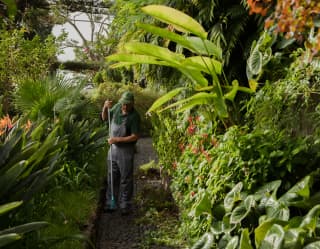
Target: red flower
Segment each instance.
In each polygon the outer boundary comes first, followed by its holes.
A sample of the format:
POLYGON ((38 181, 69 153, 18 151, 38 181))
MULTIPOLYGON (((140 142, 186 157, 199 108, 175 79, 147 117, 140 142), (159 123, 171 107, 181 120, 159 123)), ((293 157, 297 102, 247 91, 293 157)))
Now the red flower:
POLYGON ((172 163, 172 168, 175 169, 177 168, 177 162, 176 161, 172 163))
POLYGON ((194 134, 196 130, 196 126, 192 124, 188 127, 187 132, 189 133, 187 134, 193 135, 194 134))

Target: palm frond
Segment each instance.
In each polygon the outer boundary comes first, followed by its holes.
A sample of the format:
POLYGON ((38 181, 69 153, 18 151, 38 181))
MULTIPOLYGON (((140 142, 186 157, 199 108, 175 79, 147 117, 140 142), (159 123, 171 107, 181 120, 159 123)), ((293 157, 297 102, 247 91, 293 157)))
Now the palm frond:
POLYGON ((70 90, 73 86, 66 79, 60 78, 49 78, 34 80, 29 79, 19 84, 16 94, 15 99, 15 103, 17 107, 22 113, 25 116, 33 120, 36 120, 41 117, 45 117, 54 118, 54 105, 58 100, 67 96, 70 94, 70 90))

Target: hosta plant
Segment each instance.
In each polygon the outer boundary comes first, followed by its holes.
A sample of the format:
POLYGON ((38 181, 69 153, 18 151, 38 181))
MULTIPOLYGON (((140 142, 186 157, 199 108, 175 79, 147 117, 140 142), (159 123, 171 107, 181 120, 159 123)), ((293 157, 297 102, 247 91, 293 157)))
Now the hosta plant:
MULTIPOLYGON (((210 231, 204 235, 194 244, 193 249, 204 248, 226 248, 251 249, 255 248, 262 249, 274 248, 272 249, 299 248, 304 249, 319 248, 320 242, 319 220, 320 210, 320 193, 313 182, 314 176, 320 173, 316 172, 307 176, 295 185, 288 191, 279 196, 277 192, 281 184, 280 180, 267 183, 259 189, 253 194, 248 194, 242 191, 243 184, 240 182, 229 192, 221 203, 214 205, 212 209, 213 219, 212 225, 210 231)), ((205 205, 210 205, 209 203, 203 202, 195 212, 202 212, 202 210, 206 210, 205 205)))

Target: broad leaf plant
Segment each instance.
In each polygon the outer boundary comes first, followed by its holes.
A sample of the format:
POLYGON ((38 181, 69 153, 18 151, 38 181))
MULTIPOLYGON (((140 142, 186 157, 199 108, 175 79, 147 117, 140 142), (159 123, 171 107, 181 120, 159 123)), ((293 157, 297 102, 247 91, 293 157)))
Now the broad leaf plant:
POLYGON ((177 112, 181 112, 192 109, 193 107, 201 105, 208 105, 218 118, 225 124, 225 119, 230 118, 227 100, 233 102, 238 91, 253 93, 252 89, 246 87, 240 86, 236 79, 230 84, 223 75, 223 57, 222 50, 219 46, 207 39, 207 33, 201 25, 201 24, 189 16, 179 11, 169 7, 160 5, 149 5, 142 8, 143 12, 168 25, 166 28, 161 28, 154 25, 139 23, 137 26, 144 30, 174 43, 184 49, 189 51, 190 57, 181 53, 173 52, 168 48, 142 42, 138 42, 134 41, 126 43, 117 53, 107 57, 107 61, 117 61, 111 66, 114 68, 139 64, 151 64, 172 67, 178 70, 188 78, 192 83, 191 89, 186 86, 179 87, 169 92, 161 97, 152 105, 148 111, 149 113, 162 111, 175 108, 177 112), (192 91, 192 95, 182 98, 175 102, 171 103, 179 94, 183 94, 187 90, 192 91), (167 102, 171 104, 164 107, 167 102))

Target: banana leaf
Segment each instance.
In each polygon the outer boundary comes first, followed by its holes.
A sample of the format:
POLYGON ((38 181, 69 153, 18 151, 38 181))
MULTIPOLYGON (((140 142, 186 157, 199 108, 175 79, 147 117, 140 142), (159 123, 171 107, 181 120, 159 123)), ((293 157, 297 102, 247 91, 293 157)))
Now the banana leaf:
POLYGON ((208 40, 203 40, 198 37, 184 36, 175 33, 165 28, 160 28, 156 26, 149 24, 138 23, 137 26, 149 32, 174 42, 196 54, 209 56, 213 56, 218 59, 222 60, 222 49, 210 41, 208 40))
POLYGON ((156 100, 148 110, 147 113, 150 113, 157 110, 158 109, 166 103, 171 100, 178 94, 182 91, 186 89, 185 87, 179 87, 181 88, 177 88, 167 93, 156 100))
POLYGON ((173 63, 171 63, 167 61, 161 60, 159 60, 159 58, 152 56, 136 54, 134 54, 116 53, 107 57, 108 62, 109 61, 119 61, 124 63, 126 64, 118 64, 120 65, 114 64, 110 66, 113 68, 118 67, 131 65, 138 64, 151 64, 167 66, 173 67, 176 65, 173 63))
POLYGON ((177 66, 181 66, 181 61, 185 59, 184 55, 175 53, 170 51, 169 49, 155 45, 147 43, 137 42, 129 42, 124 45, 124 48, 126 52, 143 55, 153 56, 154 57, 171 63, 177 66))
POLYGON ((150 15, 159 20, 163 22, 171 25, 176 29, 179 31, 183 32, 192 33, 198 36, 203 39, 207 39, 207 34, 202 26, 195 20, 191 17, 178 10, 174 9, 173 8, 161 5, 149 5, 142 8, 143 12, 150 15))

